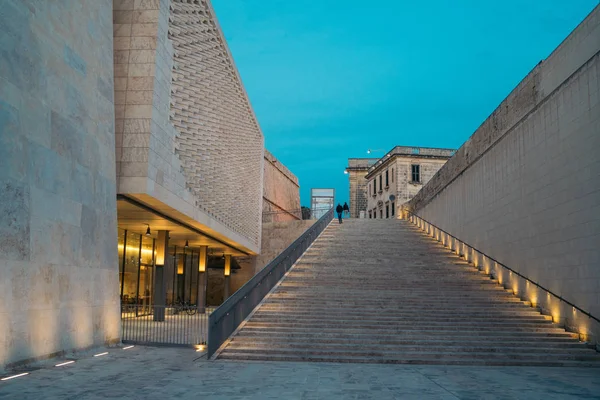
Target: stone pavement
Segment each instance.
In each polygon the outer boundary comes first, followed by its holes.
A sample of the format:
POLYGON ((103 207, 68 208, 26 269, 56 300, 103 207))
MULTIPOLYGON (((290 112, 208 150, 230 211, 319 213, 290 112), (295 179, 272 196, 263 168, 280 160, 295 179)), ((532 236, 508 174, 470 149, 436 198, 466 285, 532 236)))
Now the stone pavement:
POLYGON ((83 399, 231 399, 235 400, 248 399, 424 399, 600 399, 600 368, 498 367, 418 366, 375 364, 340 364, 320 363, 208 361, 192 349, 143 347, 137 346, 127 350, 116 348, 79 353, 72 357, 76 363, 61 367, 53 367, 61 361, 54 360, 40 364, 29 375, 0 383, 0 399, 83 399), (108 355, 96 358, 92 355, 107 350, 108 355))

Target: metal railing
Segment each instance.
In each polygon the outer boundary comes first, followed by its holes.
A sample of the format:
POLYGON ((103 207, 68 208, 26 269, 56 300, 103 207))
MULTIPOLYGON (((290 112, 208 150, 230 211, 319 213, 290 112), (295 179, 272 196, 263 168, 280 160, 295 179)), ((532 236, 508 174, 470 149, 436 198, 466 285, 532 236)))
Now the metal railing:
POLYGON ((278 256, 230 297, 209 316, 208 346, 208 358, 212 356, 282 278, 285 274, 302 255, 332 220, 334 210, 332 208, 278 256))
POLYGON ((537 282, 533 280, 484 253, 453 235, 424 219, 412 212, 407 210, 402 210, 415 220, 409 221, 418 226, 418 220, 435 229, 431 233, 435 238, 436 234, 435 230, 436 230, 452 238, 457 244, 461 244, 486 258, 497 265, 502 267, 512 273, 532 284, 538 288, 578 311, 589 318, 594 320, 599 323, 600 319, 569 301, 565 299, 561 296, 544 287, 537 282))
POLYGON ((211 309, 207 308, 205 313, 198 313, 196 306, 168 306, 146 305, 124 304, 122 308, 121 322, 122 326, 122 342, 149 345, 194 346, 206 343, 208 335, 208 320, 211 309))

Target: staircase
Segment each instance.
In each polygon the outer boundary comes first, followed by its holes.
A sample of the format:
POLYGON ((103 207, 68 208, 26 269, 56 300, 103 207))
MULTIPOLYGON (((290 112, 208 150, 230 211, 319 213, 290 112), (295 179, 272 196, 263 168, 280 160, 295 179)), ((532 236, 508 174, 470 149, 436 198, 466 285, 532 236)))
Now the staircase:
POLYGON ((244 360, 305 361, 369 363, 489 365, 600 366, 600 354, 578 341, 577 334, 568 333, 523 301, 422 233, 405 220, 346 220, 340 226, 335 220, 292 269, 288 275, 219 354, 218 359, 244 360))

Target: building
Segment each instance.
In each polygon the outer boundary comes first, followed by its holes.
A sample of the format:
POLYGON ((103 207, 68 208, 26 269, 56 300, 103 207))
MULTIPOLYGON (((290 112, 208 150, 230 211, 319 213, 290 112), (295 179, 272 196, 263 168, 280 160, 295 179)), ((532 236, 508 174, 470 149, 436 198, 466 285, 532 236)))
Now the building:
POLYGON ((311 188, 311 215, 312 219, 316 220, 320 218, 327 213, 327 211, 335 207, 335 189, 321 188, 311 188))
POLYGON ((456 151, 451 149, 426 148, 397 146, 368 168, 363 180, 356 180, 353 188, 353 180, 350 181, 350 193, 356 192, 355 198, 361 199, 362 195, 367 199, 365 209, 356 211, 365 211, 365 218, 396 218, 399 206, 413 198, 419 191, 423 185, 427 183, 456 151))
POLYGON ((207 291, 212 286, 210 266, 221 265, 217 271, 224 298, 230 293, 229 276, 236 273, 234 257, 256 257, 261 250, 263 212, 276 209, 288 219, 300 220, 298 182, 294 175, 265 150, 263 135, 209 1, 159 0, 81 0, 75 8, 68 2, 8 2, 0 17, 0 171, 0 367, 65 351, 120 342, 122 309, 142 316, 152 304, 156 309, 185 301, 203 310, 207 291), (274 196, 275 188, 283 182, 286 189, 274 196))
POLYGON ((348 175, 350 192, 349 195, 350 218, 359 218, 362 210, 364 215, 367 209, 368 201, 368 195, 366 175, 369 171, 369 167, 375 164, 379 159, 375 158, 350 158, 348 161, 348 165, 344 172, 348 175))

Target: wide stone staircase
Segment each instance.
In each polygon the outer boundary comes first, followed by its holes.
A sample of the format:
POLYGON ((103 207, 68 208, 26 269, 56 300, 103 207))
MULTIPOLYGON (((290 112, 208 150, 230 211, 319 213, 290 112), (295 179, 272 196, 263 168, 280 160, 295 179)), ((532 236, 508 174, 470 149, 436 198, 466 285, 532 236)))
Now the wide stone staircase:
POLYGON ((335 220, 319 237, 279 285, 218 355, 218 359, 428 364, 579 366, 600 366, 600 354, 578 341, 578 335, 568 332, 552 323, 551 317, 545 316, 458 257, 404 220, 346 220, 340 226, 335 220))

